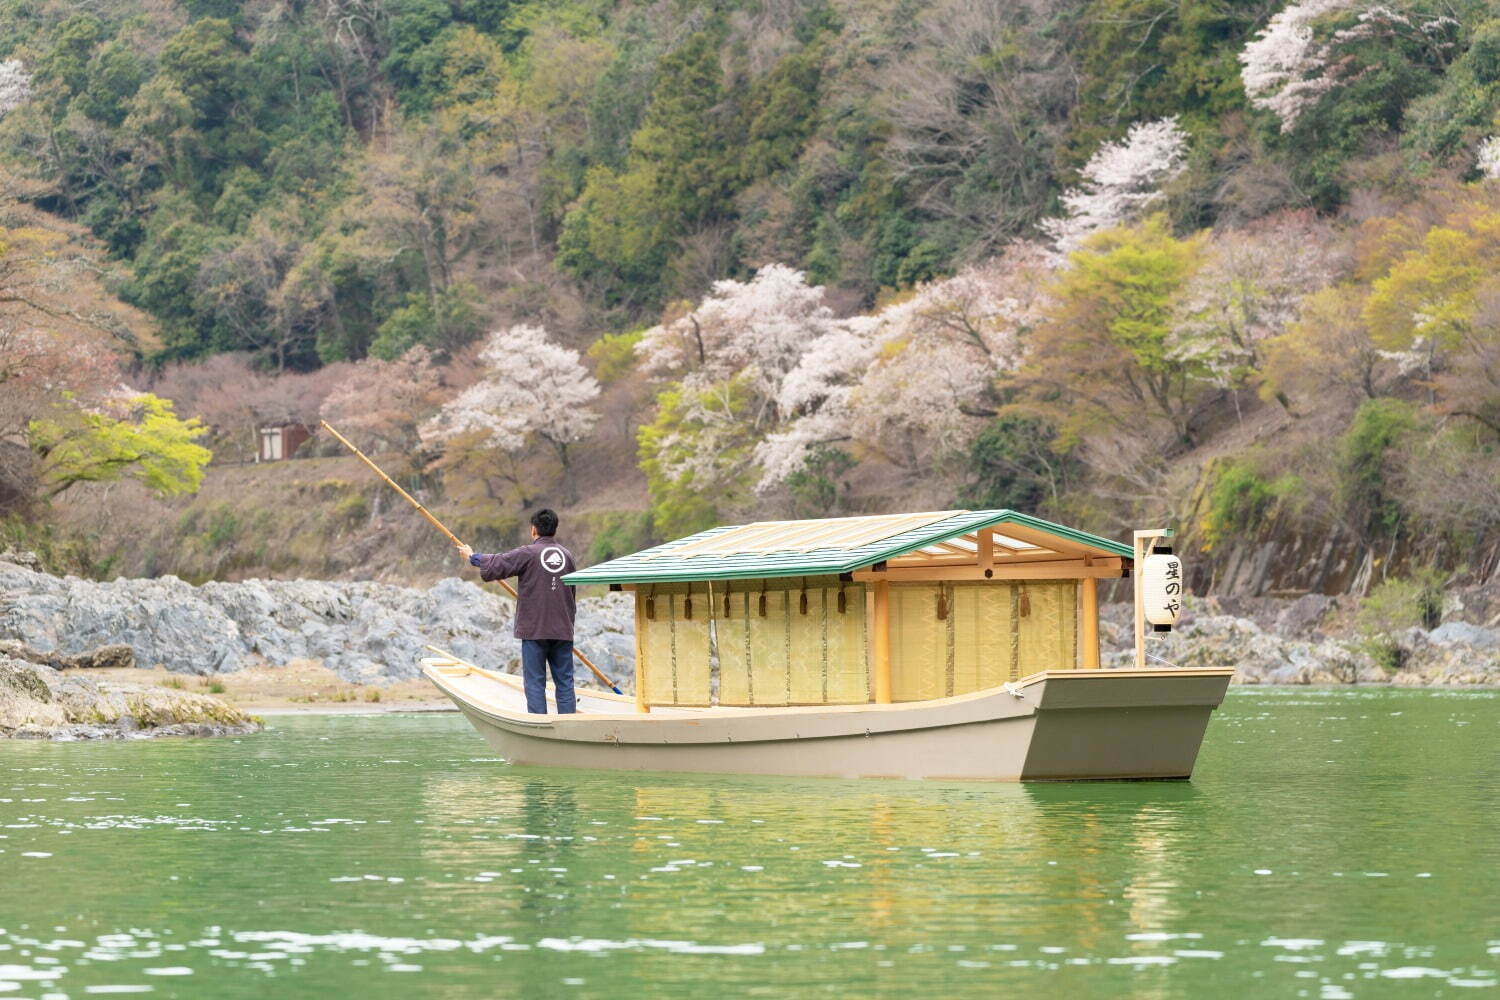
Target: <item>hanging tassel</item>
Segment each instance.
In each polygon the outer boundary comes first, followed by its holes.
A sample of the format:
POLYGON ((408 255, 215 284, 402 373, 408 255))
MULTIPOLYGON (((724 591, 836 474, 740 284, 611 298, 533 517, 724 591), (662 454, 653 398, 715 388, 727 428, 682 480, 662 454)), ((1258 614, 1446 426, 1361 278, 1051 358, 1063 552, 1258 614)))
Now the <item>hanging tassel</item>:
POLYGON ((764 584, 759 596, 758 605, 758 611, 759 617, 765 618, 767 615, 767 599, 764 587, 764 584))
POLYGON ((645 618, 649 621, 655 621, 655 606, 654 597, 648 595, 645 601, 644 609, 645 611, 645 618))
POLYGON ((936 607, 936 614, 937 620, 942 621, 947 619, 948 613, 946 594, 940 589, 937 596, 936 607))
POLYGON ((808 598, 806 590, 806 584, 804 579, 803 584, 803 588, 800 594, 799 603, 799 613, 805 616, 808 612, 808 598))
POLYGON ((1018 611, 1020 617, 1028 617, 1030 613, 1031 607, 1029 596, 1026 589, 1022 586, 1018 603, 1018 611))
POLYGON ((684 599, 684 614, 685 620, 691 621, 693 616, 692 605, 692 599, 690 594, 684 599))
POLYGON ((837 596, 837 610, 840 615, 845 614, 847 606, 846 595, 841 582, 837 596))

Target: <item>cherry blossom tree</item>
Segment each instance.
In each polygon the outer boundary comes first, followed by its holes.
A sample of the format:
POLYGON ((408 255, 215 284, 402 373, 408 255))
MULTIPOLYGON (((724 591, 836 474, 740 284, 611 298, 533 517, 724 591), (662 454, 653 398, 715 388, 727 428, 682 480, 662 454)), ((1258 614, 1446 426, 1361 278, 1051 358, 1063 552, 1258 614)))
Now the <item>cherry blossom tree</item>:
POLYGON ((1490 136, 1481 143, 1477 151, 1476 166, 1480 173, 1486 178, 1491 180, 1500 178, 1500 136, 1490 136))
POLYGON ((1333 86, 1334 80, 1324 73, 1330 54, 1328 45, 1315 40, 1313 26, 1319 19, 1352 6, 1354 0, 1307 0, 1289 5, 1273 16, 1267 25, 1240 53, 1242 83, 1252 104, 1276 114, 1283 132, 1293 129, 1299 116, 1333 86))
POLYGON ((1063 193, 1062 200, 1066 214, 1060 218, 1043 220, 1041 228, 1053 240, 1059 252, 1067 253, 1078 248, 1093 233, 1138 221, 1161 198, 1161 186, 1184 170, 1188 138, 1174 115, 1157 121, 1134 124, 1121 141, 1101 144, 1082 170, 1082 184, 1063 193))
POLYGON ((422 442, 436 445, 466 435, 478 445, 515 456, 525 451, 534 439, 541 439, 553 448, 566 473, 570 464, 569 447, 588 436, 599 419, 591 405, 601 392, 598 383, 582 364, 578 352, 552 342, 542 327, 518 325, 491 333, 478 357, 485 375, 446 404, 419 429, 422 442))
POLYGON ((1217 232, 1206 247, 1203 261, 1187 281, 1177 301, 1168 354, 1173 360, 1191 365, 1204 378, 1222 388, 1236 388, 1261 369, 1263 342, 1280 334, 1298 319, 1303 297, 1331 282, 1350 261, 1329 227, 1306 213, 1291 213, 1244 229, 1217 232))
POLYGON ((332 390, 321 406, 320 416, 342 431, 363 432, 390 447, 408 451, 420 441, 419 426, 438 409, 444 384, 441 370, 435 365, 432 351, 418 344, 397 360, 388 362, 372 358, 355 365, 349 375, 332 390))
POLYGON ((1415 17, 1386 5, 1362 0, 1307 0, 1289 5, 1272 17, 1269 23, 1240 53, 1242 85, 1253 106, 1272 112, 1278 118, 1282 133, 1295 130, 1302 116, 1335 87, 1360 75, 1365 65, 1361 59, 1351 58, 1350 48, 1360 42, 1402 42, 1437 64, 1445 60, 1454 49, 1453 33, 1460 23, 1451 16, 1415 17), (1358 14, 1344 27, 1319 34, 1318 25, 1339 15, 1351 15, 1358 9, 1358 14))
POLYGON ((31 79, 20 60, 0 60, 0 118, 28 100, 31 94, 31 79))
POLYGON ((937 458, 965 448, 995 411, 994 377, 1016 364, 1019 334, 1038 316, 1037 272, 1047 266, 1047 255, 1039 245, 1017 244, 995 261, 920 287, 912 296, 873 315, 843 320, 811 346, 783 382, 780 407, 792 420, 763 439, 754 456, 763 473, 757 488, 763 492, 774 488, 803 467, 820 448, 851 441, 859 449, 879 456, 914 475, 937 458))
POLYGON ((716 281, 701 304, 648 331, 636 347, 647 373, 680 378, 689 387, 698 388, 735 377, 757 398, 752 410, 757 425, 775 421, 779 415, 777 405, 783 380, 795 368, 810 345, 834 326, 832 311, 824 304, 824 288, 807 284, 803 273, 780 263, 763 266, 749 282, 726 280, 716 281))

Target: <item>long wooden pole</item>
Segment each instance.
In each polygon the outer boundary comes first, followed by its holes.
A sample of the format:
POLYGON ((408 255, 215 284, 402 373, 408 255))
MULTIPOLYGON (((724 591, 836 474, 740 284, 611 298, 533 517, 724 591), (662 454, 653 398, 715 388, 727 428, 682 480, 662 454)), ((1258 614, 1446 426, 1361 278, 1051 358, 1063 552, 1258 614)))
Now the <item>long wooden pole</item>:
MULTIPOLYGON (((393 489, 414 507, 457 548, 464 544, 424 506, 392 479, 373 461, 342 435, 326 421, 320 421, 322 427, 361 460, 393 489)), ((624 693, 580 650, 575 647, 574 652, 595 675, 616 694, 624 693)), ((519 598, 516 592, 504 579, 494 581, 514 599, 519 598)))

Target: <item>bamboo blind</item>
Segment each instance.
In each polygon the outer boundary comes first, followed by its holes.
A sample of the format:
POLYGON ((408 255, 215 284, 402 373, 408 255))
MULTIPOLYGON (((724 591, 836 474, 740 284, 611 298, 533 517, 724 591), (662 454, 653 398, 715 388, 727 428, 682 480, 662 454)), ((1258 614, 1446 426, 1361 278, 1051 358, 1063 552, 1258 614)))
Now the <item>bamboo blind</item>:
POLYGON ((694 585, 691 620, 686 616, 685 593, 656 591, 650 598, 653 617, 642 616, 643 687, 648 705, 709 705, 711 682, 710 633, 718 664, 717 704, 731 706, 858 704, 870 701, 870 681, 866 643, 866 606, 864 585, 851 583, 799 587, 782 582, 777 589, 760 590, 755 581, 725 587, 716 583, 711 596, 706 585, 694 585), (844 595, 844 611, 838 611, 840 588, 844 595))
MULTIPOLYGON (((859 704, 870 700, 866 587, 825 577, 804 588, 791 580, 763 590, 759 582, 707 585, 663 587, 645 600, 651 601, 652 617, 640 617, 643 690, 648 705, 704 706, 714 702, 711 651, 718 655, 717 705, 736 706, 859 704), (837 610, 840 590, 844 593, 844 612, 837 610)), ((890 589, 891 611, 892 697, 896 701, 927 700, 981 690, 1048 669, 1073 669, 1078 663, 1078 581, 1059 581, 893 584, 890 589)))
POLYGON ((973 692, 1048 669, 1073 669, 1077 663, 1077 581, 897 584, 891 587, 892 698, 896 701, 924 700, 973 692))

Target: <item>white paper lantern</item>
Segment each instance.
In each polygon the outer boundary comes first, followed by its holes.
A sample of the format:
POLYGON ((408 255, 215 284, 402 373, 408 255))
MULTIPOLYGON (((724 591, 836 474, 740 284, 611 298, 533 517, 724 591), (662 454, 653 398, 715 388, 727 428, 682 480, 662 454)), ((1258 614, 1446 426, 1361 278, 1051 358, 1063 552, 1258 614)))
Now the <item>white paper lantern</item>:
POLYGON ((1180 613, 1185 592, 1181 560, 1168 549, 1158 548, 1144 558, 1141 569, 1143 610, 1146 621, 1164 631, 1176 623, 1180 613))

